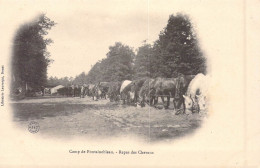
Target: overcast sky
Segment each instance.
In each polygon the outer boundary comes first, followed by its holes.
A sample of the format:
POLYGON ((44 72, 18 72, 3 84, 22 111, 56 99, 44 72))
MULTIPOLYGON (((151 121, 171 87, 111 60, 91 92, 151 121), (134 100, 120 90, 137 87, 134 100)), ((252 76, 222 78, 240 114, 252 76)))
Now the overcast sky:
MULTIPOLYGON (((53 76, 61 77, 70 76, 74 77, 82 72, 88 73, 91 67, 99 60, 106 58, 106 54, 109 50, 109 46, 113 45, 119 41, 136 49, 141 46, 143 41, 146 40, 151 43, 157 39, 159 34, 167 24, 169 15, 181 12, 190 16, 199 38, 202 49, 207 57, 208 56, 220 51, 218 47, 221 45, 229 45, 227 39, 224 41, 220 40, 224 33, 228 35, 232 34, 233 21, 240 18, 235 15, 230 15, 230 10, 232 6, 232 12, 237 14, 241 12, 242 4, 235 6, 230 5, 232 0, 228 1, 188 0, 130 0, 114 0, 72 1, 49 1, 45 0, 35 4, 34 1, 20 4, 17 2, 12 4, 17 7, 16 13, 9 13, 10 17, 20 19, 24 19, 27 15, 31 17, 33 13, 43 12, 58 24, 49 32, 48 37, 53 39, 54 43, 49 46, 47 50, 51 53, 51 57, 54 61, 48 68, 48 77, 53 76)), ((234 42, 238 41, 233 37, 234 42)))
POLYGON ((141 42, 147 39, 153 41, 157 38, 159 33, 167 23, 168 15, 163 15, 153 16, 148 14, 148 2, 146 1, 125 2, 123 3, 118 1, 114 3, 105 1, 98 3, 100 1, 96 1, 96 3, 91 3, 83 4, 87 8, 81 8, 69 11, 69 12, 58 14, 60 13, 50 14, 46 13, 48 17, 58 23, 50 32, 48 36, 54 40, 54 42, 48 49, 51 53, 51 57, 54 61, 48 69, 48 76, 58 76, 56 77, 73 76, 77 75, 83 72, 88 72, 93 64, 94 65, 97 61, 106 57, 106 53, 109 51, 109 47, 119 41, 136 49, 143 44, 141 42))

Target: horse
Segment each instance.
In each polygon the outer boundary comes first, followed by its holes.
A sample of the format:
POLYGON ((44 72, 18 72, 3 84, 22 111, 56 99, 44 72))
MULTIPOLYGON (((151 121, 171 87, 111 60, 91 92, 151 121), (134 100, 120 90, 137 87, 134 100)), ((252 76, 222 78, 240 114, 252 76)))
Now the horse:
MULTIPOLYGON (((155 106, 158 102, 158 97, 161 97, 163 103, 166 110, 169 107, 170 103, 170 99, 171 97, 175 98, 175 96, 177 88, 177 78, 162 78, 158 77, 151 83, 151 87, 154 91, 155 89, 155 99, 154 104, 155 106), (168 98, 167 99, 166 106, 165 104, 164 97, 168 98)), ((175 110, 176 109, 175 100, 174 103, 173 101, 175 110)))
POLYGON ((85 84, 83 84, 80 88, 80 97, 83 98, 86 96, 87 89, 87 85, 85 84))
POLYGON ((80 88, 77 84, 74 89, 74 97, 80 97, 81 95, 80 96, 81 92, 81 86, 80 88))
POLYGON ((102 92, 99 86, 99 84, 96 84, 93 89, 93 101, 95 96, 96 98, 97 101, 100 97, 101 99, 102 92))
POLYGON ((130 97, 129 93, 131 89, 131 85, 129 85, 133 82, 129 80, 124 80, 126 81, 123 81, 121 86, 120 89, 120 96, 122 101, 123 99, 123 104, 125 104, 126 99, 128 104, 129 102, 129 97, 130 97))
POLYGON ((195 76, 196 75, 179 75, 177 78, 176 92, 175 93, 174 98, 173 102, 174 100, 174 105, 177 109, 178 111, 175 113, 178 114, 180 113, 181 106, 183 106, 183 113, 185 113, 186 109, 184 98, 184 97, 180 95, 184 95, 186 92, 190 83, 195 76), (177 102, 177 106, 176 104, 177 102))
POLYGON ((93 97, 93 101, 94 100, 95 92, 95 85, 93 84, 89 84, 88 87, 88 96, 93 97))
POLYGON ((120 92, 121 82, 110 82, 109 85, 108 93, 107 93, 108 95, 109 100, 110 98, 110 102, 116 101, 120 100, 119 99, 120 92))
POLYGON ((184 100, 186 109, 190 110, 192 112, 194 111, 194 107, 197 106, 199 107, 198 112, 200 112, 200 110, 205 110, 206 108, 207 103, 206 102, 208 89, 208 85, 209 81, 207 76, 206 76, 201 73, 198 73, 190 83, 187 90, 186 94, 183 95, 184 100))
POLYGON ((110 84, 108 83, 110 82, 101 82, 98 84, 98 88, 102 91, 101 92, 100 98, 105 98, 106 100, 106 96, 108 92, 110 84))
POLYGON ((147 79, 148 78, 141 78, 143 79, 138 79, 133 81, 130 85, 131 87, 129 95, 130 93, 130 101, 131 101, 135 104, 137 104, 139 97, 139 93, 144 83, 147 79))
POLYGON ((155 96, 155 90, 150 87, 151 85, 154 81, 154 79, 148 78, 150 79, 146 79, 143 84, 137 96, 139 97, 137 98, 138 102, 137 105, 143 107, 145 106, 145 103, 149 103, 147 104, 152 105, 154 101, 155 97, 154 94, 155 96))

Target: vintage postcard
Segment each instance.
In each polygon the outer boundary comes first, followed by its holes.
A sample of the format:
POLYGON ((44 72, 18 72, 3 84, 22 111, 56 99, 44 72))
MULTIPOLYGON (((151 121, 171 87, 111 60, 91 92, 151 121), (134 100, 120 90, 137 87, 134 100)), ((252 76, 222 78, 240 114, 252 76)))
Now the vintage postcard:
POLYGON ((77 0, 73 1, 43 0, 39 1, 23 0, 0 0, 0 23, 1 27, 0 44, 1 51, 0 70, 1 81, 0 132, 0 167, 242 167, 259 167, 260 141, 259 109, 260 59, 258 50, 260 42, 260 1, 238 0, 219 1, 201 0, 130 0, 77 0))

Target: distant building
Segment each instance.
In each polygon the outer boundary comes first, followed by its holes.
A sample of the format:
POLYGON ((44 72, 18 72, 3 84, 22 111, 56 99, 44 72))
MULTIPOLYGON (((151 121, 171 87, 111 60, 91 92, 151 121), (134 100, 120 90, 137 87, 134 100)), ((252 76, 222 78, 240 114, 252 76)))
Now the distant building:
POLYGON ((51 89, 51 94, 53 94, 57 93, 57 90, 61 88, 65 88, 64 87, 63 85, 60 85, 56 86, 52 88, 51 89))

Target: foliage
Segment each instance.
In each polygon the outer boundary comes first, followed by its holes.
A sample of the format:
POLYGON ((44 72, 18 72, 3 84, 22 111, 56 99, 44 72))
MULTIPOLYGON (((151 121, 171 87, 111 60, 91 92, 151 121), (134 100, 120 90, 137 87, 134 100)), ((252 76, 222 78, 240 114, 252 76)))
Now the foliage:
POLYGON ((176 15, 170 15, 167 25, 159 34, 159 39, 155 41, 153 45, 144 43, 142 46, 138 48, 136 58, 132 50, 132 49, 118 42, 113 46, 108 47, 110 50, 107 54, 108 57, 96 63, 92 68, 86 77, 88 82, 93 83, 103 81, 117 81, 137 79, 148 77, 156 78, 157 77, 177 77, 179 73, 187 75, 189 74, 206 73, 206 60, 199 46, 197 37, 188 15, 178 14, 176 15))
POLYGON ((34 90, 38 90, 47 83, 47 66, 51 63, 50 54, 46 48, 52 41, 51 39, 44 38, 45 35, 47 35, 49 30, 56 24, 43 14, 41 14, 37 19, 32 22, 22 25, 18 30, 15 36, 13 44, 13 48, 12 63, 11 61, 12 67, 12 71, 13 83, 12 81, 13 88, 24 85, 30 86, 34 90))
POLYGON ((135 55, 132 48, 119 42, 116 42, 114 46, 110 46, 109 48, 109 52, 107 54, 107 58, 104 59, 96 63, 89 72, 87 76, 87 82, 91 83, 95 83, 103 81, 111 82, 112 81, 120 81, 133 78, 133 62, 135 55))
POLYGON ((134 66, 134 78, 137 79, 143 78, 146 77, 150 77, 150 59, 152 51, 152 46, 150 44, 146 44, 146 43, 142 45, 144 46, 139 47, 137 53, 134 66))
POLYGON ((196 74, 200 72, 205 73, 206 69, 206 64, 205 66, 206 61, 201 50, 200 50, 197 38, 194 30, 188 16, 182 14, 170 15, 167 26, 164 29, 159 35, 159 39, 154 43, 153 50, 150 60, 151 64, 153 77, 159 77, 157 76, 166 77, 174 77, 178 75, 178 73, 187 74, 196 74))
POLYGON ((72 77, 68 78, 70 77, 65 77, 61 78, 53 77, 52 76, 47 80, 47 84, 44 86, 50 87, 54 87, 58 85, 69 86, 73 84, 73 80, 74 80, 72 77))
POLYGON ((36 90, 42 86, 56 86, 60 84, 64 86, 79 85, 90 83, 94 84, 100 82, 120 82, 124 80, 131 80, 142 79, 148 77, 154 78, 159 77, 177 77, 180 73, 187 75, 189 74, 206 73, 206 60, 200 48, 196 34, 189 17, 187 15, 179 14, 174 15, 170 15, 166 27, 160 32, 159 37, 153 44, 148 44, 145 42, 137 49, 137 53, 135 54, 132 48, 119 42, 109 47, 109 51, 106 55, 106 57, 95 64, 87 74, 83 72, 74 78, 70 77, 59 78, 51 76, 46 84, 47 79, 46 75, 48 66, 51 62, 50 53, 46 50, 46 46, 53 42, 51 39, 45 39, 44 37, 55 23, 44 15, 40 15, 36 21, 25 24, 18 30, 14 40, 14 49, 12 62, 14 83, 21 85, 27 83, 35 90, 36 90))
POLYGON ((76 76, 73 82, 73 84, 78 85, 82 85, 87 83, 86 75, 85 72, 80 73, 82 74, 76 76))

